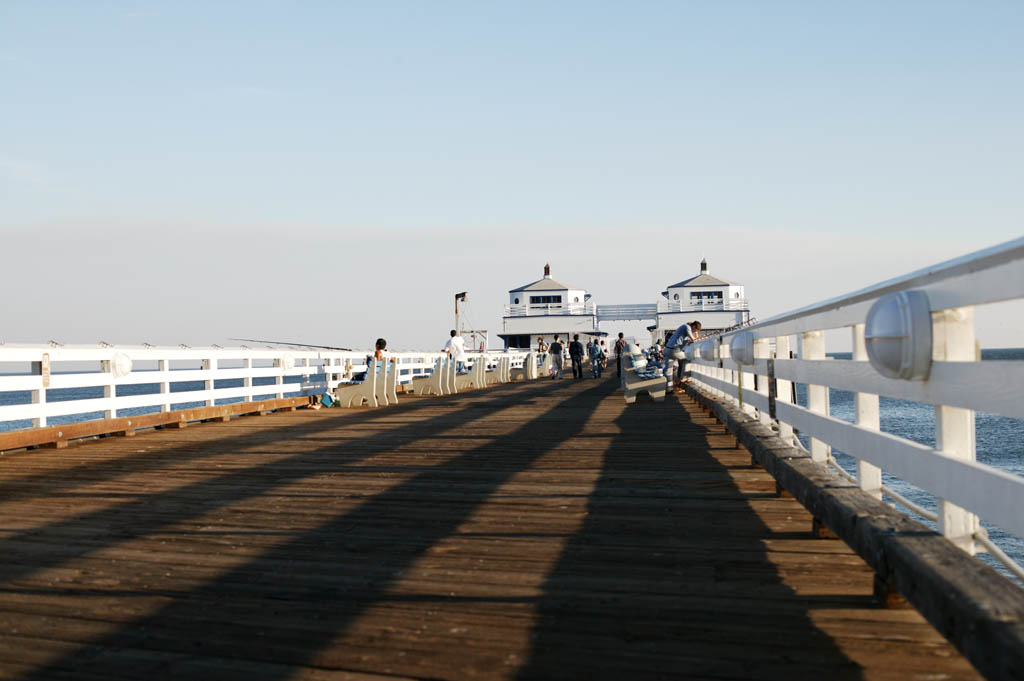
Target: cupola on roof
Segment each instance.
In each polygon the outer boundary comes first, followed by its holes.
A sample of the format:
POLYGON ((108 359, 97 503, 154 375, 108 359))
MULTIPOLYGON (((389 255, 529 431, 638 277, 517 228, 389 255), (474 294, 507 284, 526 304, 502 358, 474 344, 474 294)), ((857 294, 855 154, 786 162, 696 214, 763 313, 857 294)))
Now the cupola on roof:
POLYGON ((530 291, 567 290, 580 290, 557 281, 551 278, 550 269, 550 265, 546 264, 544 268, 544 277, 541 279, 517 288, 511 289, 509 292, 530 291))
POLYGON ((666 288, 692 287, 705 286, 717 286, 732 285, 736 283, 717 278, 708 274, 708 267, 706 259, 702 259, 700 274, 669 286, 666 288))

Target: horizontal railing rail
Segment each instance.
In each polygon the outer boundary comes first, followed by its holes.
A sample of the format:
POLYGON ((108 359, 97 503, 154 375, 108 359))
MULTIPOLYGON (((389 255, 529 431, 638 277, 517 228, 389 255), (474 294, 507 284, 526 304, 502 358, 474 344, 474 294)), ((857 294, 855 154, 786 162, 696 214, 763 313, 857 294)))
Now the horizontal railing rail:
POLYGON ((592 315, 596 313, 595 303, 590 302, 584 303, 565 303, 514 305, 504 305, 504 317, 510 317, 543 316, 548 315, 592 315))
POLYGON ((698 302, 667 300, 659 300, 657 304, 658 312, 664 313, 675 312, 727 311, 744 310, 750 309, 747 299, 743 298, 736 298, 732 299, 727 299, 715 302, 698 302))
MULTIPOLYGON (((176 348, 102 345, 97 347, 50 345, 0 345, 0 432, 85 421, 107 419, 263 400, 275 400, 325 392, 364 373, 369 352, 234 348, 176 348)), ((398 363, 398 384, 409 383, 414 376, 430 374, 441 352, 397 352, 387 355, 398 363)), ((512 368, 522 368, 527 352, 466 353, 467 366, 483 359, 489 368, 496 368, 500 357, 510 357, 512 368)))
MULTIPOLYGON (((1023 580, 1024 572, 991 542, 981 520, 1024 539, 1024 477, 976 461, 975 411, 1024 420, 1024 361, 981 361, 975 331, 975 306, 1024 298, 1024 239, 1019 239, 734 330, 702 339, 687 348, 693 379, 719 398, 740 405, 749 415, 775 427, 781 438, 799 445, 796 434, 806 437, 811 458, 824 464, 833 463, 832 449, 855 458, 858 487, 878 498, 890 491, 882 485, 882 470, 935 498, 937 531, 969 554, 987 550, 1023 580), (882 342, 901 343, 900 352, 908 353, 918 344, 928 370, 925 379, 887 377, 869 355, 869 312, 875 304, 897 305, 894 294, 923 296, 927 304, 924 328, 908 327, 904 335, 874 336, 882 342), (934 447, 881 431, 880 422, 883 406, 880 396, 934 406, 934 447), (851 360, 828 358, 825 330, 849 329, 853 351, 851 360), (854 393, 854 419, 849 421, 830 415, 829 389, 854 393), (794 402, 794 384, 806 385, 806 407, 794 402)), ((901 503, 908 501, 893 493, 889 498, 901 503)), ((912 511, 924 510, 910 501, 912 511)))
POLYGON ((597 305, 597 314, 599 321, 619 321, 642 320, 652 320, 656 319, 658 310, 657 304, 639 304, 597 305))

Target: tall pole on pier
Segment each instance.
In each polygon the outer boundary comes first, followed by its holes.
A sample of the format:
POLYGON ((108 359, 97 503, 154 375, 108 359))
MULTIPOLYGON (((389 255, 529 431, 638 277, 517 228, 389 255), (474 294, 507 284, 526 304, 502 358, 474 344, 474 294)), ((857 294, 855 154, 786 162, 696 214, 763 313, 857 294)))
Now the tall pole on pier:
POLYGON ((461 337, 462 330, 460 324, 460 309, 459 305, 460 301, 464 303, 467 298, 467 292, 455 293, 455 309, 456 331, 461 337))

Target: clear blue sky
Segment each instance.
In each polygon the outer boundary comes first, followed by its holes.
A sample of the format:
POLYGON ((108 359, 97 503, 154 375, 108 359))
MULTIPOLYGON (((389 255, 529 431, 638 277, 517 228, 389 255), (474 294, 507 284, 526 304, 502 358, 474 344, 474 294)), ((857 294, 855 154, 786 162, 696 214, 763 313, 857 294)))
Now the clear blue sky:
POLYGON ((366 345, 380 332, 409 339, 403 346, 429 347, 449 324, 451 291, 471 289, 479 324, 497 330, 505 290, 535 279, 547 260, 560 278, 591 290, 599 302, 652 302, 664 285, 693 274, 701 255, 708 255, 714 273, 743 282, 762 317, 1024 234, 1024 2, 725 2, 613 3, 7 2, 0 5, 0 210, 6 291, 34 279, 5 313, 0 338, 35 342, 55 335, 73 341, 222 343, 225 336, 261 333, 366 345), (654 264, 623 257, 623 235, 633 235, 654 264), (111 310, 111 299, 135 309, 132 319, 111 310), (65 308, 61 320, 38 313, 53 303, 65 308), (233 286, 258 282, 264 289, 229 293, 233 286), (293 282, 300 280, 317 295, 298 295, 293 282))

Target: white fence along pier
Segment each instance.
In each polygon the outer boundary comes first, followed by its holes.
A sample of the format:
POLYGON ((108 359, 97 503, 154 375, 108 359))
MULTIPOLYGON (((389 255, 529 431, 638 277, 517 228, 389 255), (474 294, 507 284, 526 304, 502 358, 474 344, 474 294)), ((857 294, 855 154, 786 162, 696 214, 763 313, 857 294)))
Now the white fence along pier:
POLYGON ((974 323, 975 307, 1024 298, 1024 239, 1019 239, 735 330, 700 340, 686 349, 695 383, 722 399, 741 404, 746 412, 775 427, 782 438, 802 447, 793 430, 809 437, 809 454, 816 461, 836 466, 831 454, 833 448, 857 459, 855 482, 867 493, 880 499, 883 493, 935 522, 942 535, 969 554, 986 549, 1023 580, 1024 571, 990 541, 978 518, 1024 539, 1024 478, 975 461, 975 410, 1018 419, 1024 418, 1024 361, 980 361, 974 323), (934 405, 936 447, 930 447, 880 430, 880 396, 934 405), (936 497, 937 513, 931 513, 882 486, 882 470, 936 497), (853 346, 852 361, 828 358, 825 330, 847 329, 853 346), (829 388, 854 392, 854 423, 829 414, 829 388), (807 407, 793 403, 791 384, 807 385, 807 407))

